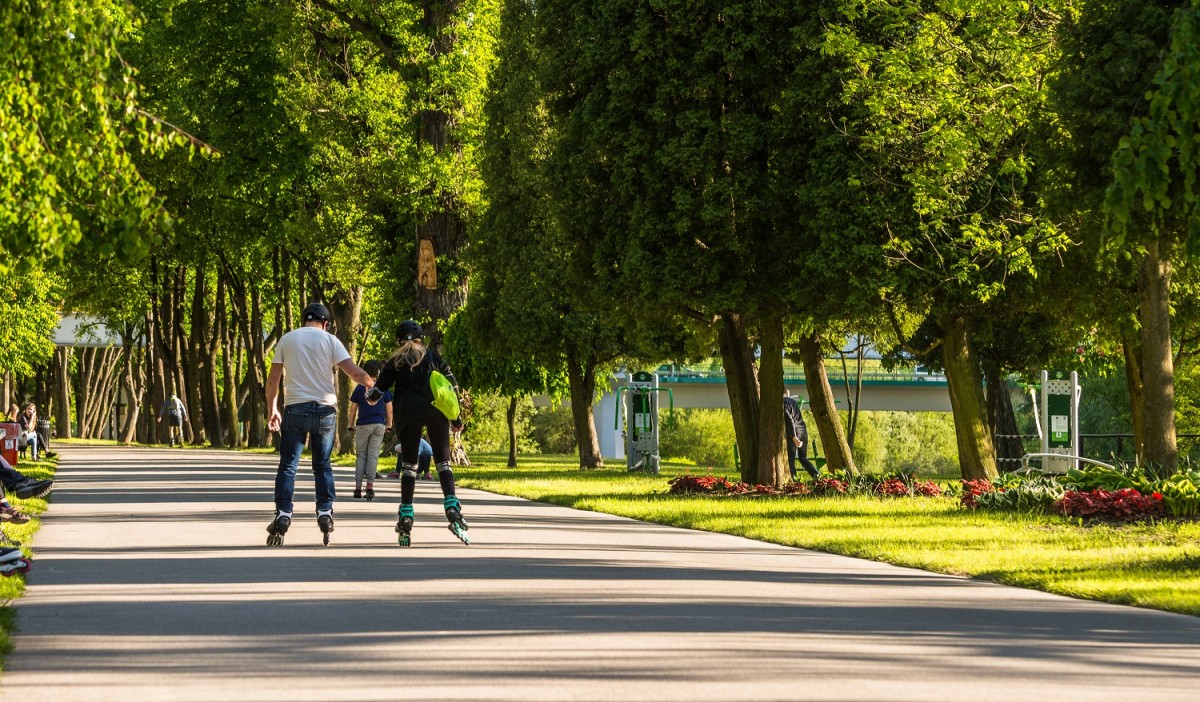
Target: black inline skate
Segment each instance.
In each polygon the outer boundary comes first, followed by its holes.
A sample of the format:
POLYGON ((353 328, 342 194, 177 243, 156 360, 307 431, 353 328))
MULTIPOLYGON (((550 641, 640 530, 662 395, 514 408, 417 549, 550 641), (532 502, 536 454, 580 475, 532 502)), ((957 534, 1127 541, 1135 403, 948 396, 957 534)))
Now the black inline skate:
POLYGON ((453 494, 444 498, 444 507, 447 518, 449 522, 448 528, 456 537, 466 545, 470 545, 470 541, 466 533, 469 527, 462 515, 460 502, 453 494))
POLYGON ((331 512, 322 512, 324 513, 319 513, 317 519, 318 525, 323 535, 323 544, 328 547, 329 544, 329 534, 334 531, 334 521, 331 512))
POLYGON ((364 494, 364 498, 368 501, 372 501, 375 495, 372 483, 368 483, 365 489, 364 494))
POLYGON ((11 577, 19 573, 26 573, 30 570, 31 562, 23 554, 20 548, 20 543, 11 539, 4 533, 0 531, 0 575, 11 577))
POLYGON ((412 504, 401 504, 399 512, 399 518, 395 530, 398 534, 398 545, 402 547, 409 547, 411 544, 411 533, 414 522, 415 513, 412 504))
POLYGON ((361 486, 356 486, 353 493, 353 499, 362 499, 362 491, 361 486))
POLYGON ((284 537, 290 526, 291 519, 290 515, 286 515, 277 510, 274 519, 267 528, 268 535, 267 546, 277 547, 282 546, 284 542, 284 537))

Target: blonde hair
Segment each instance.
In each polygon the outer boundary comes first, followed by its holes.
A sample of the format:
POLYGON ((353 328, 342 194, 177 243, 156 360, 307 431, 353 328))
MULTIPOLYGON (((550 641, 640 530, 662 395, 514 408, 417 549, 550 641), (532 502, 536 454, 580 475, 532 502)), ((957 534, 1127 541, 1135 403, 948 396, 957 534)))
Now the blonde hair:
POLYGON ((408 366, 411 370, 421 363, 426 354, 426 349, 420 339, 413 339, 402 342, 398 347, 397 351, 391 356, 391 360, 394 366, 399 367, 403 364, 408 366))

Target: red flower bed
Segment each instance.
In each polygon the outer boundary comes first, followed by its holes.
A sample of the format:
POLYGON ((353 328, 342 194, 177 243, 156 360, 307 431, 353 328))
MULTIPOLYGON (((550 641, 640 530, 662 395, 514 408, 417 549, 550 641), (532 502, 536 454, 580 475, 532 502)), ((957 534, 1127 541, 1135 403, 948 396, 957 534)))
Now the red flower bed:
POLYGON ((986 492, 992 492, 994 488, 989 480, 983 479, 967 480, 963 479, 962 482, 963 491, 960 502, 963 507, 974 509, 978 507, 974 497, 986 492))
POLYGON ((844 481, 834 478, 820 478, 810 483, 811 493, 816 495, 837 494, 846 494, 849 485, 844 481))
POLYGON ((1098 489, 1090 491, 1068 491, 1054 505, 1055 510, 1067 516, 1110 521, 1134 521, 1163 514, 1166 509, 1158 492, 1151 496, 1144 495, 1131 487, 1113 491, 1098 489))
POLYGON ((884 496, 905 496, 909 495, 909 489, 907 485, 904 481, 897 478, 891 478, 877 483, 874 487, 875 492, 884 496))
POLYGON ((744 483, 730 483, 725 477, 709 475, 705 476, 683 475, 669 481, 669 494, 741 494, 753 491, 751 487, 744 483))
MULTIPOLYGON (((797 496, 843 494, 850 492, 850 485, 845 481, 836 478, 828 477, 809 482, 793 482, 778 488, 768 485, 752 485, 742 482, 734 483, 723 477, 710 475, 704 476, 684 475, 669 480, 669 494, 766 495, 797 496)), ((873 488, 876 494, 887 496, 936 496, 942 493, 941 487, 930 481, 914 482, 911 490, 902 479, 889 479, 880 483, 873 488)))

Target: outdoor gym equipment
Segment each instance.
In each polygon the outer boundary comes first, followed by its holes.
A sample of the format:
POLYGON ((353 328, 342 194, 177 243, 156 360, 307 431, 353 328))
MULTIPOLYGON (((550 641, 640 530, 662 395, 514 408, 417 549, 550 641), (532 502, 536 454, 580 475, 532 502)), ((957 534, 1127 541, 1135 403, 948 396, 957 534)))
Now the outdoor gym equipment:
POLYGON ((628 471, 642 471, 658 475, 660 462, 659 449, 658 393, 667 392, 669 400, 668 422, 673 416, 673 394, 670 388, 657 388, 657 375, 642 371, 634 372, 629 385, 618 387, 614 429, 619 429, 621 421, 621 393, 628 391, 625 407, 626 425, 625 436, 628 471))
POLYGON ((1041 376, 1040 412, 1035 410, 1035 418, 1041 441, 1041 453, 1027 455, 1022 465, 1027 465, 1027 459, 1033 457, 1042 458, 1042 472, 1064 473, 1073 468, 1077 468, 1080 458, 1078 409, 1081 392, 1077 372, 1051 371, 1043 370, 1041 376))

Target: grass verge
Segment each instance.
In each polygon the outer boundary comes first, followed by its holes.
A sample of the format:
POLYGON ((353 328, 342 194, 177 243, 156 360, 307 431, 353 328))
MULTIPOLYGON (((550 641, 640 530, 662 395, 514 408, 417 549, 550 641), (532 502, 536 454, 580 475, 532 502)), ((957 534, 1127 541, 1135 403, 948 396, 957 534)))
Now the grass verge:
MULTIPOLYGON (((0 577, 0 641, 0 671, 4 671, 4 659, 12 648, 11 637, 16 628, 15 612, 11 606, 14 601, 23 595, 25 588, 25 579, 23 575, 18 574, 10 577, 0 577)), ((33 518, 28 523, 19 525, 4 523, 3 532, 13 540, 22 543, 22 549, 28 557, 31 553, 30 544, 33 536, 40 526, 39 516, 46 510, 49 495, 44 497, 21 500, 10 494, 8 498, 10 503, 33 518)), ((57 467, 57 458, 36 461, 22 460, 16 468, 20 473, 35 479, 53 478, 57 467)))
POLYGON ((477 465, 455 468, 459 485, 560 505, 682 527, 738 535, 757 540, 812 549, 1047 591, 1064 595, 1196 615, 1200 615, 1200 522, 1165 521, 1140 525, 1085 525, 1057 515, 974 511, 960 509, 956 498, 806 497, 742 497, 678 496, 666 494, 670 477, 706 470, 666 465, 659 476, 626 473, 623 467, 581 472, 574 459, 560 456, 521 456, 519 469, 505 468, 506 456, 472 456, 477 465))

